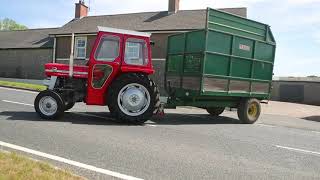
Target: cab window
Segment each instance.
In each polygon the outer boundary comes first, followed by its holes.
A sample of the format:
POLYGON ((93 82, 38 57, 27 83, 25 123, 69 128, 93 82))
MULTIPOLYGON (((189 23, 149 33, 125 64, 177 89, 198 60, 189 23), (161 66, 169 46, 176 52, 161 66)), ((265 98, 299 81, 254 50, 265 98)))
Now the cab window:
POLYGON ((145 40, 137 39, 133 38, 129 38, 128 40, 127 38, 125 49, 125 61, 127 64, 134 65, 144 65, 148 63, 148 51, 147 46, 145 40))
POLYGON ((119 55, 119 51, 120 39, 118 36, 114 36, 108 35, 110 36, 103 36, 101 39, 95 54, 95 59, 99 61, 109 61, 107 62, 114 61, 119 55))

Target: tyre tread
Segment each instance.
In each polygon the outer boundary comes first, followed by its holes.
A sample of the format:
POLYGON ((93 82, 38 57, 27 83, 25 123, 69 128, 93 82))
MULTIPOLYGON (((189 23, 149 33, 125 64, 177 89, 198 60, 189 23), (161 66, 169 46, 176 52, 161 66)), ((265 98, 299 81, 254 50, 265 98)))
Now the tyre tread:
POLYGON ((237 112, 239 120, 244 124, 254 124, 258 119, 261 113, 261 106, 259 100, 255 99, 256 98, 252 98, 250 99, 244 99, 240 101, 237 112), (247 109, 250 107, 248 106, 252 103, 258 103, 258 114, 256 119, 250 119, 247 113, 247 109))
POLYGON ((109 88, 110 90, 108 93, 108 104, 109 110, 112 116, 117 119, 121 121, 121 122, 138 124, 142 124, 146 121, 151 118, 154 113, 160 106, 160 94, 158 89, 156 85, 147 75, 136 73, 127 73, 129 74, 124 74, 117 78, 114 82, 109 88), (151 101, 150 107, 148 108, 146 112, 141 115, 133 117, 134 116, 129 116, 121 112, 117 102, 118 92, 126 83, 132 83, 134 82, 138 82, 145 86, 149 91, 150 95, 151 101))
POLYGON ((45 90, 45 91, 40 92, 37 96, 34 102, 34 106, 35 110, 41 118, 46 119, 55 119, 59 118, 64 114, 65 108, 65 104, 61 95, 54 91, 49 90, 45 90), (58 106, 57 112, 53 115, 52 116, 48 116, 42 113, 39 108, 39 102, 42 97, 44 97, 45 96, 49 96, 53 97, 56 101, 58 106))

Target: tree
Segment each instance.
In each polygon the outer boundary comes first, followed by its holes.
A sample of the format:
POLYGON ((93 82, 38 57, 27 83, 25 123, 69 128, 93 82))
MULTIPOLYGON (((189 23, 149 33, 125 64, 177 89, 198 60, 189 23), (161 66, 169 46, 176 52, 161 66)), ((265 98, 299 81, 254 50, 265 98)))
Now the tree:
POLYGON ((22 30, 27 29, 27 27, 23 25, 19 24, 13 20, 8 18, 4 18, 6 19, 0 20, 0 31, 9 30, 22 30))

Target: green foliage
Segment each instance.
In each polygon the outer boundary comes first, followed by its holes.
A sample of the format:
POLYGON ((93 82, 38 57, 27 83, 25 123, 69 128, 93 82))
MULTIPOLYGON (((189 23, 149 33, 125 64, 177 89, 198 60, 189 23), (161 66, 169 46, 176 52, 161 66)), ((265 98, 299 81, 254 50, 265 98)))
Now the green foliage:
POLYGON ((0 31, 9 30, 22 30, 27 29, 27 27, 23 25, 19 24, 13 20, 8 18, 6 18, 2 20, 0 18, 0 31))

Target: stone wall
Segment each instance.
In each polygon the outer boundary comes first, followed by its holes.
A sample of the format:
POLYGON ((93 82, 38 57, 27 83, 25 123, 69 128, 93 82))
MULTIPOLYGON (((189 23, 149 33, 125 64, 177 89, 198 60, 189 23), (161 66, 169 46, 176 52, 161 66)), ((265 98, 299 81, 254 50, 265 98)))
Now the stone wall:
POLYGON ((320 94, 319 96, 320 88, 320 82, 310 81, 288 81, 276 80, 278 81, 273 81, 272 99, 271 97, 271 99, 275 101, 280 101, 297 103, 313 105, 320 105, 320 94))
POLYGON ((5 50, 0 50, 0 77, 9 78, 35 79, 41 79, 45 78, 44 69, 44 64, 52 61, 52 49, 7 49, 5 50))

